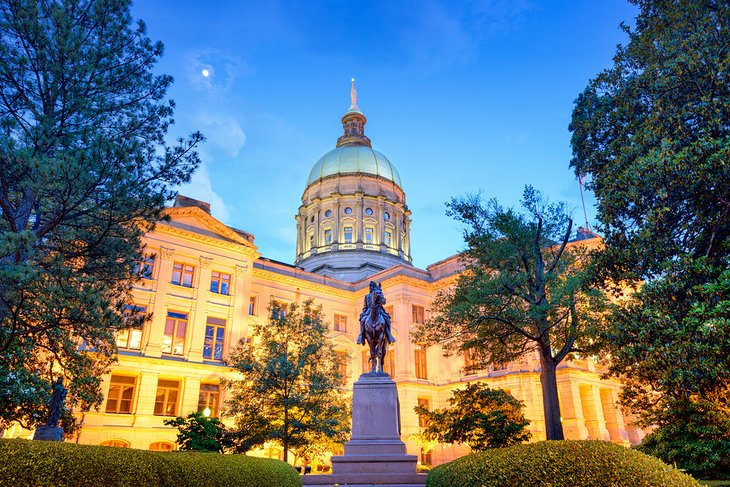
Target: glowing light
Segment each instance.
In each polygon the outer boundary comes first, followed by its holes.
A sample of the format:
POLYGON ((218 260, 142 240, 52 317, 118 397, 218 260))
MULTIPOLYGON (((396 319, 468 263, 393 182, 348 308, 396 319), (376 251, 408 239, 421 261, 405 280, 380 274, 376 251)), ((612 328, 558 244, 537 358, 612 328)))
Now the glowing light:
POLYGON ((203 415, 206 417, 208 417, 210 416, 212 411, 211 410, 210 408, 206 407, 203 411, 203 415))
POLYGON ((203 69, 201 72, 202 76, 205 77, 209 77, 210 73, 208 69, 203 69))

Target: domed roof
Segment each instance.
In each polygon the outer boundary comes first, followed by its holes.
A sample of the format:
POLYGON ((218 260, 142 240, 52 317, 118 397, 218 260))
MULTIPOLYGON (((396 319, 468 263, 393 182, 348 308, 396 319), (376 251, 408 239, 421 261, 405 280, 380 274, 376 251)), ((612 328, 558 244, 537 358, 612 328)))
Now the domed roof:
POLYGON ((362 145, 340 146, 327 153, 316 162, 309 175, 307 186, 320 179, 341 174, 359 173, 382 177, 393 182, 401 188, 401 180, 398 171, 382 153, 367 146, 362 145))

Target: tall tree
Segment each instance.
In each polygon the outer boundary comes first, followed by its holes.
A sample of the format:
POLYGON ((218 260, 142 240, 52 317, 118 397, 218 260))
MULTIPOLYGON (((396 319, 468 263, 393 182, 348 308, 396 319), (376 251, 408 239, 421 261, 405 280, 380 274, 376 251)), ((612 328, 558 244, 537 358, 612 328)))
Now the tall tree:
MULTIPOLYGON (((169 187, 188 181, 199 160, 193 148, 202 138, 196 133, 170 147, 164 141, 172 119, 174 103, 165 97, 172 77, 152 73, 162 51, 162 44, 149 41, 142 21, 133 26, 129 0, 4 0, 0 2, 0 424, 18 420, 27 427, 45 421, 52 383, 59 376, 65 377, 70 407, 85 410, 101 402, 100 379, 115 355, 114 331, 135 324, 121 313, 135 276, 133 263, 141 257, 140 235, 150 230, 166 200, 173 195, 169 187)), ((65 427, 72 426, 73 419, 65 413, 65 427)))
POLYGON ((523 198, 523 212, 503 208, 494 199, 484 203, 478 195, 452 200, 448 205, 450 214, 468 226, 465 232, 466 250, 462 252, 461 259, 465 268, 452 288, 438 295, 431 306, 435 317, 416 329, 415 340, 426 345, 439 343, 443 345, 446 353, 467 352, 474 358, 473 369, 513 361, 527 354, 537 353, 541 366, 541 380, 547 439, 563 439, 557 388, 556 367, 567 357, 589 343, 597 323, 601 320, 602 294, 588 288, 583 268, 587 256, 584 247, 568 244, 573 225, 562 203, 545 203, 538 192, 527 186, 523 198))
POLYGON ((577 174, 587 176, 587 188, 595 192, 598 202, 599 231, 605 235, 606 248, 602 260, 603 276, 618 286, 634 285, 636 292, 621 302, 604 337, 613 355, 612 372, 627 378, 622 402, 640 417, 642 424, 669 428, 657 436, 667 439, 669 431, 681 432, 688 449, 678 457, 688 458, 699 450, 730 451, 730 307, 730 153, 730 4, 726 1, 674 0, 633 0, 639 11, 634 28, 623 26, 630 41, 617 49, 613 66, 597 75, 577 99, 571 123, 573 156, 571 164, 577 174), (703 415, 712 424, 726 424, 711 435, 696 426, 703 415), (684 414, 691 410, 708 414, 684 414))
POLYGON ((344 443, 349 429, 347 400, 343 389, 339 358, 327 337, 328 329, 323 319, 321 307, 314 305, 312 300, 307 300, 300 307, 293 303, 288 306, 275 302, 270 307, 270 320, 266 325, 254 324, 253 342, 242 341, 227 362, 241 375, 241 379, 227 382, 232 397, 226 403, 227 413, 235 417, 236 430, 233 434, 237 451, 242 452, 271 441, 282 446, 284 461, 288 460, 288 450, 303 451, 303 447, 309 443, 324 442, 333 439, 344 443))
POLYGON ((501 448, 528 441, 531 435, 526 429, 530 422, 523 415, 524 404, 501 389, 492 389, 481 383, 472 383, 461 389, 456 389, 449 400, 449 408, 430 410, 418 405, 415 410, 425 421, 425 426, 419 436, 428 442, 435 441, 442 443, 463 443, 468 445, 472 451, 480 451, 490 448, 501 448))

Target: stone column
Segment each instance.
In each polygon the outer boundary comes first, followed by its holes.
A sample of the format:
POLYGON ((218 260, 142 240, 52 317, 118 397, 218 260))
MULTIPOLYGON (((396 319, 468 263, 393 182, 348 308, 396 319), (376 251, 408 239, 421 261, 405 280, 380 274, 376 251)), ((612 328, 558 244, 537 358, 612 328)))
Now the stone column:
POLYGON ((186 345, 188 349, 183 351, 183 356, 187 356, 189 361, 200 363, 203 359, 202 355, 206 323, 206 317, 203 311, 208 293, 211 279, 211 266, 213 259, 210 257, 200 256, 200 260, 197 285, 193 302, 193 306, 189 315, 188 328, 186 331, 186 345))
POLYGON ((143 345, 143 355, 153 357, 161 357, 161 345, 164 332, 167 311, 166 306, 166 300, 171 284, 171 278, 173 267, 173 261, 175 250, 171 248, 161 247, 159 257, 159 271, 156 285, 155 300, 151 310, 153 314, 152 320, 147 325, 146 344, 143 345))
POLYGON ((198 400, 200 391, 200 379, 192 377, 185 377, 182 381, 181 385, 180 400, 178 411, 178 415, 185 417, 189 414, 197 411, 198 400))

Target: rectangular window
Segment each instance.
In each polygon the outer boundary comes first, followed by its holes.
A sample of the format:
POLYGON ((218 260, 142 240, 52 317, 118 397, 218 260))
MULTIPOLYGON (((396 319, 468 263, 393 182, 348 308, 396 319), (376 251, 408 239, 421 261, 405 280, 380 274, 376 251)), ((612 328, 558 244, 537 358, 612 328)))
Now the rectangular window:
POLYGON ((310 249, 314 247, 314 236, 315 235, 311 234, 309 236, 309 245, 310 249))
POLYGON ((353 239, 353 227, 352 227, 346 226, 348 227, 344 227, 344 242, 347 243, 352 243, 353 239))
MULTIPOLYGON (((419 397, 417 400, 419 406, 425 409, 430 411, 430 399, 426 398, 419 397)), ((427 421, 425 416, 419 414, 419 419, 418 421, 419 427, 424 428, 427 426, 427 421)))
MULTIPOLYGON (((116 343, 119 349, 140 350, 144 324, 136 327, 118 331, 116 343)), ((146 307, 137 305, 125 305, 125 309, 124 313, 126 317, 142 318, 146 313, 146 307)))
POLYGON ((229 295, 230 285, 231 279, 231 275, 229 274, 216 271, 211 272, 211 278, 210 291, 216 293, 225 295, 229 295))
POLYGON ((325 229, 324 232, 324 244, 327 245, 331 245, 332 243, 332 230, 330 229, 325 229))
POLYGON ((159 379, 157 389, 155 400, 154 415, 165 416, 177 416, 177 405, 180 385, 180 381, 170 380, 165 380, 159 379))
POLYGON ((366 227, 364 236, 365 240, 364 240, 366 244, 371 244, 373 243, 374 235, 374 229, 371 227, 366 227))
POLYGON ((111 375, 110 385, 107 398, 106 413, 121 414, 130 414, 132 411, 132 405, 134 397, 136 378, 127 376, 111 375))
POLYGON ((339 372, 341 377, 341 381, 343 385, 346 383, 348 371, 348 365, 349 357, 348 353, 337 351, 337 355, 339 363, 339 372))
POLYGON ((334 321, 333 325, 334 327, 334 331, 345 332, 347 331, 347 317, 348 316, 336 313, 334 315, 334 321))
POLYGON ((188 314, 168 311, 162 346, 162 353, 177 355, 182 355, 184 349, 187 325, 188 314))
POLYGON ((412 305, 412 323, 421 324, 425 323, 424 322, 424 306, 412 305))
POLYGON ((171 279, 172 284, 180 285, 187 287, 192 287, 194 273, 195 267, 191 265, 176 262, 173 264, 172 281, 171 279))
POLYGON ((388 351, 385 358, 384 371, 389 374, 391 378, 395 378, 395 353, 394 349, 388 351))
POLYGON ((286 303, 274 300, 271 305, 271 312, 272 310, 271 317, 272 319, 277 320, 283 319, 286 317, 287 307, 286 303))
POLYGON ((470 374, 474 373, 475 369, 474 353, 473 349, 466 349, 463 353, 464 359, 465 373, 470 374))
POLYGON ((415 367, 416 377, 419 379, 428 379, 427 370, 426 351, 425 349, 417 348, 415 351, 415 367))
POLYGON ((211 360, 222 360, 222 355, 224 343, 226 320, 212 317, 208 317, 207 320, 204 344, 203 353, 203 358, 211 360))
POLYGON ((198 412, 203 412, 207 407, 210 411, 210 417, 217 417, 219 409, 220 387, 218 384, 205 383, 201 383, 198 402, 198 412))
POLYGON ((256 296, 250 296, 249 305, 249 309, 248 314, 254 316, 252 315, 256 315, 257 311, 256 308, 257 301, 256 296))
POLYGON ((384 234, 384 242, 386 246, 391 246, 392 239, 392 235, 390 231, 385 231, 384 234))
POLYGON ((135 265, 134 273, 145 279, 152 279, 153 277, 155 259, 153 255, 145 254, 140 261, 137 261, 135 265))
POLYGON ((432 457, 431 450, 426 451, 422 446, 420 453, 420 461, 421 465, 425 465, 430 466, 432 465, 432 457))

